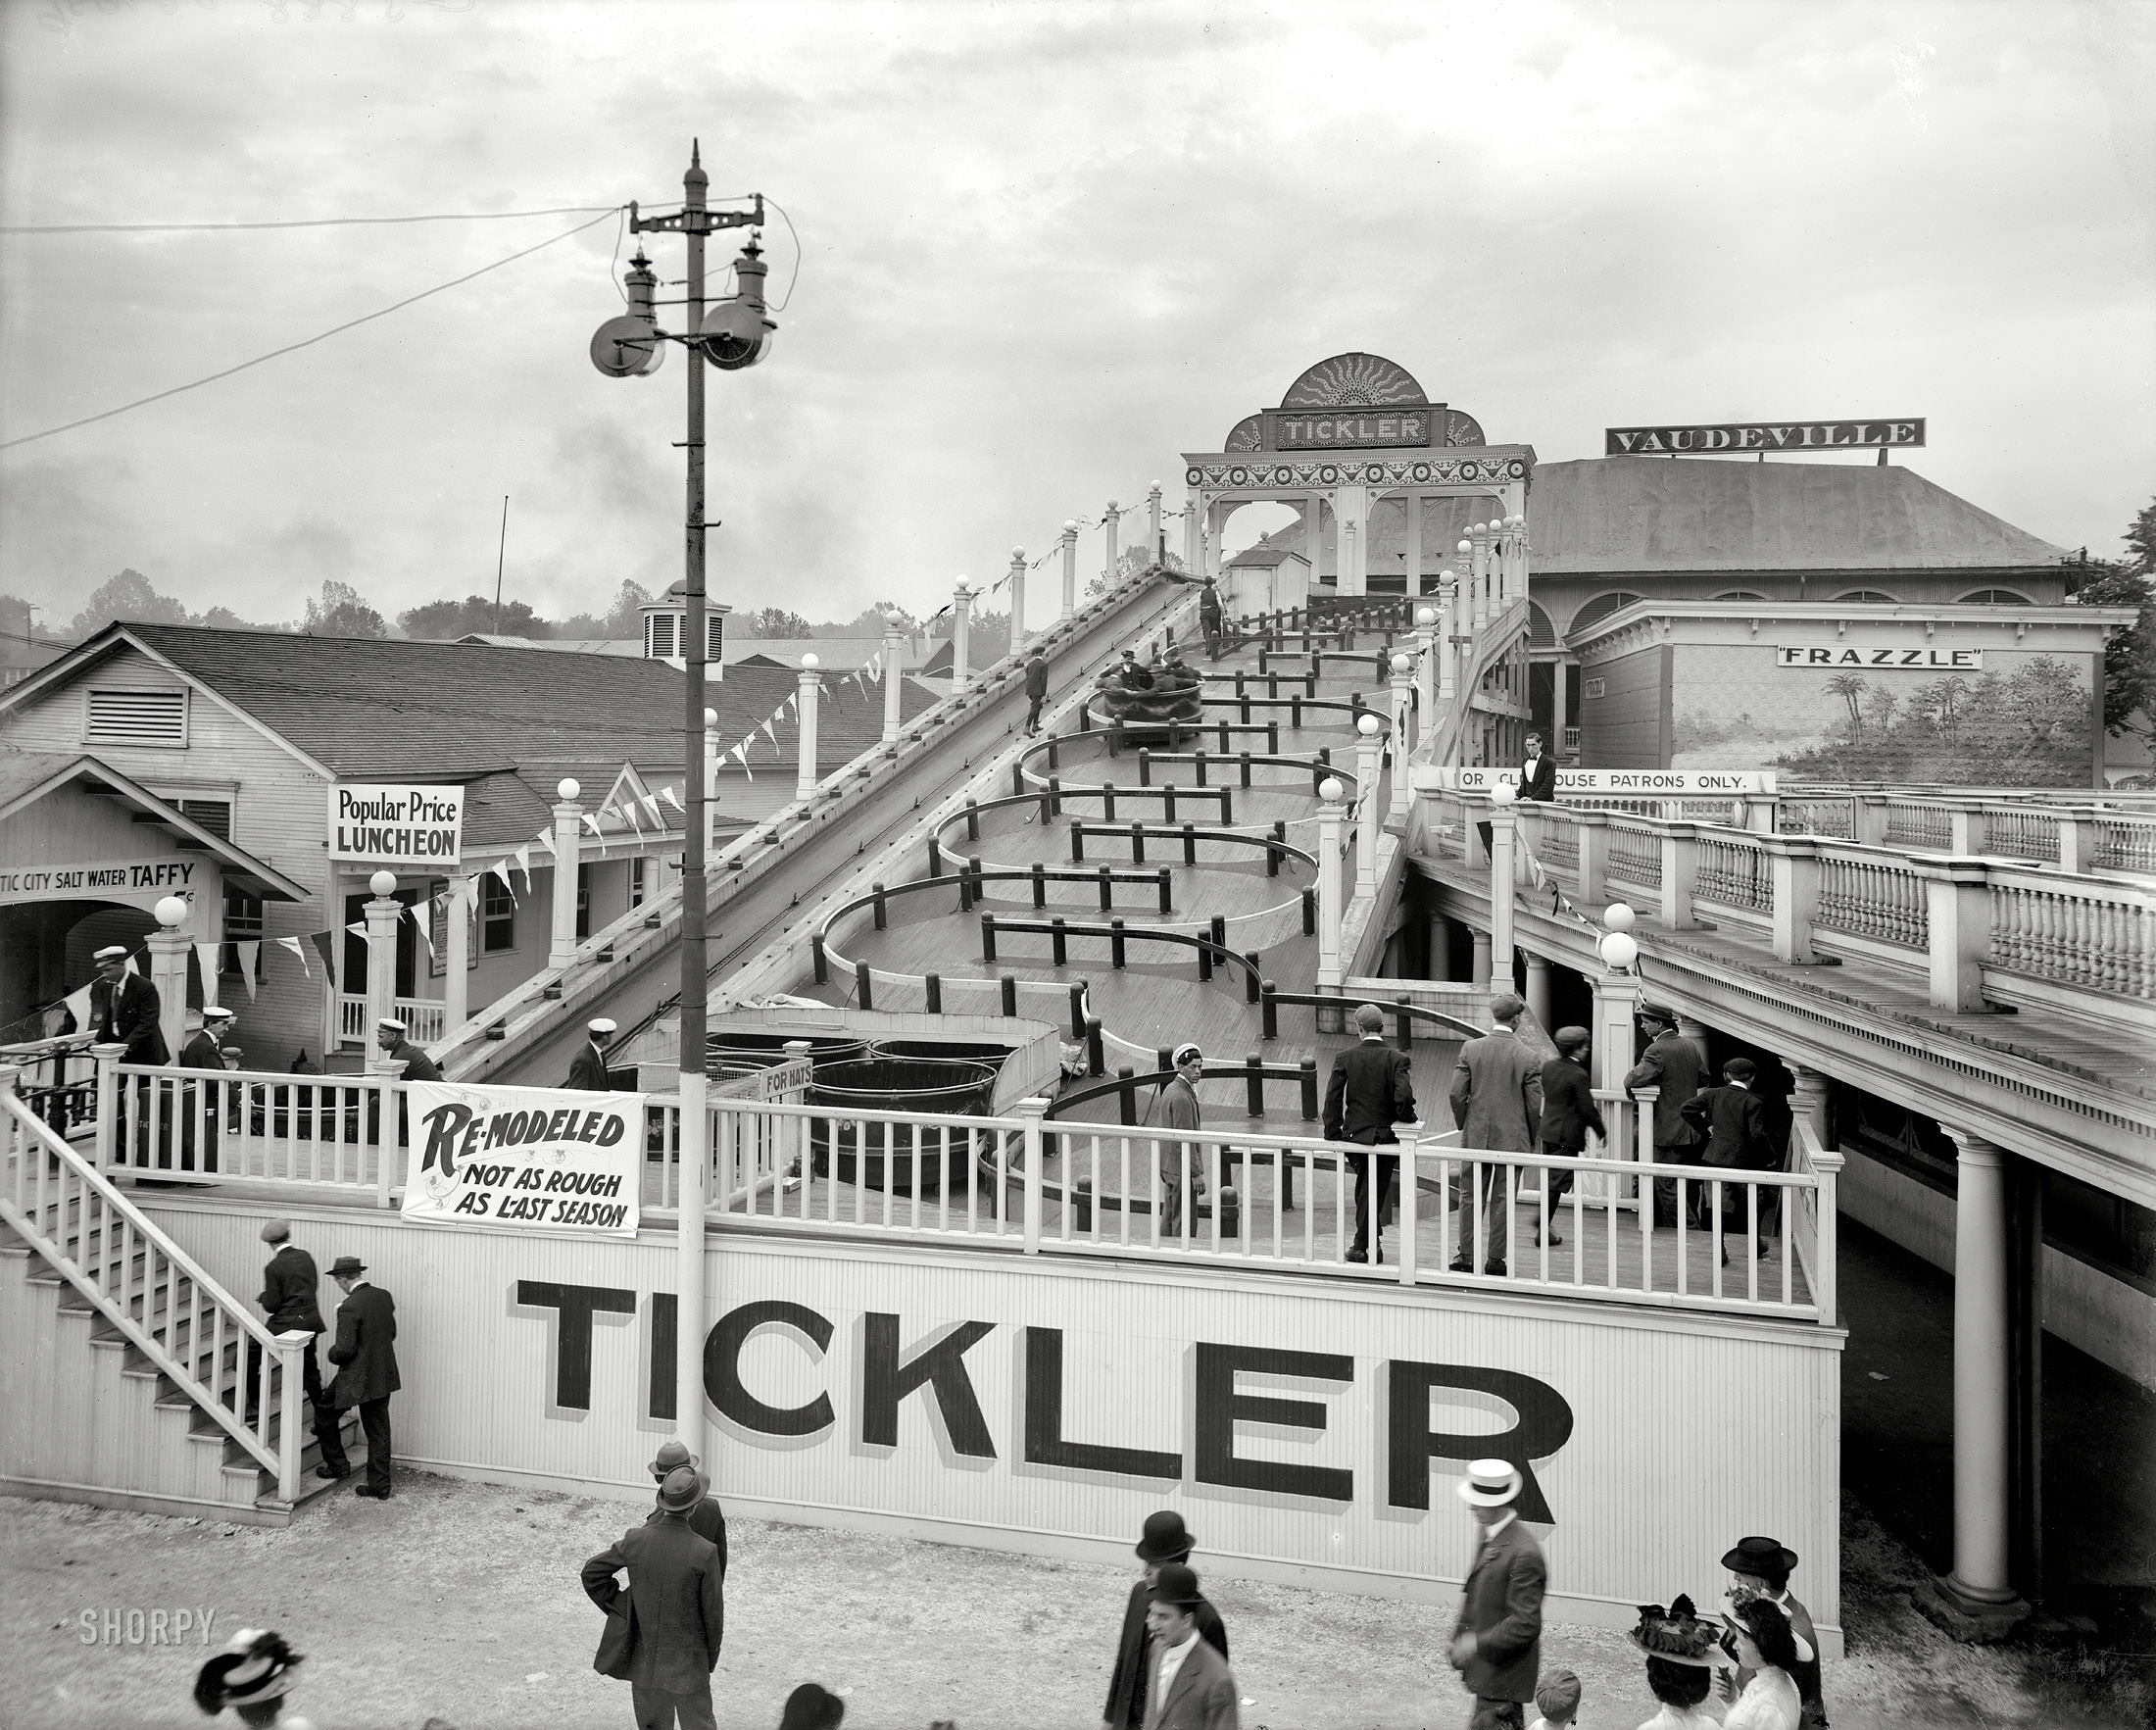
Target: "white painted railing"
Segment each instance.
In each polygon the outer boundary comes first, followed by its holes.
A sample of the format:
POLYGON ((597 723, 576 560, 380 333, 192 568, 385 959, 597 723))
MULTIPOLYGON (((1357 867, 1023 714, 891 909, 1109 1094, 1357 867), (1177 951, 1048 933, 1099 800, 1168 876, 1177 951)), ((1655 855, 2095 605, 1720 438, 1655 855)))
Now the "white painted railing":
POLYGON ((2095 803, 2092 796, 2052 791, 1939 793, 1846 790, 1799 786, 1785 789, 1775 798, 1778 832, 1831 837, 1932 853, 2025 860, 2074 872, 2100 871, 2156 875, 2156 814, 2095 803))
MULTIPOLYGON (((272 1335, 240 1301, 219 1285, 93 1164, 32 1112, 17 1095, 15 1071, 0 1070, 0 1158, 4 1158, 0 1217, 263 1469, 276 1473, 280 1501, 296 1502, 307 1427, 301 1420, 304 1379, 300 1352, 313 1346, 311 1334, 272 1335)), ((36 1399, 37 1389, 26 1386, 11 1390, 11 1399, 36 1399)))
MULTIPOLYGON (((441 1040, 447 1032, 446 1005, 441 1001, 398 997, 393 1000, 392 1014, 407 1023, 410 1040, 416 1045, 428 1046, 441 1040)), ((368 1023, 368 1001, 365 995, 340 994, 338 1000, 338 1035, 341 1043, 372 1044, 374 1030, 368 1023)))

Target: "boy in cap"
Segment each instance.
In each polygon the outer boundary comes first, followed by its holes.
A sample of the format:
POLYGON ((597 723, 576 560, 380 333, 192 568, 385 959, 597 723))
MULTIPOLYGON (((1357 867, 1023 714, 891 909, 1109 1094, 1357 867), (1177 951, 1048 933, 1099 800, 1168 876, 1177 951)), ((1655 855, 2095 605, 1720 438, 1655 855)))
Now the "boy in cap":
POLYGON ((224 1037, 230 1032, 234 1016, 232 1011, 213 1005, 201 1011, 201 1026, 184 1044, 175 1065, 180 1067, 221 1071, 224 1067, 222 1050, 224 1037))
POLYGON ((659 1518, 625 1532, 617 1543, 583 1563, 581 1578, 587 1594, 609 1618, 593 1665, 602 1674, 631 1683, 633 1711, 640 1730, 716 1730, 710 1683, 722 1644, 723 1612, 716 1550, 688 1527, 687 1515, 703 1496, 701 1473, 685 1463, 670 1472, 659 1488, 659 1518), (616 1576, 626 1570, 626 1593, 616 1576))
POLYGON ((1479 1548, 1464 1580, 1462 1605, 1452 1636, 1450 1659, 1475 1701, 1468 1730, 1525 1730, 1524 1703, 1534 1698, 1539 1669, 1539 1643, 1547 1569, 1539 1544, 1518 1519, 1516 1505, 1525 1481, 1520 1470, 1505 1459, 1492 1458, 1473 1461, 1456 1492, 1481 1527, 1479 1548))
MULTIPOLYGON (((1193 1200, 1204 1194, 1205 1180, 1201 1148, 1192 1142, 1155 1140, 1161 1188, 1160 1240, 1185 1236, 1184 1209, 1186 1185, 1193 1200)), ((1175 1047, 1170 1060, 1174 1074, 1149 1105, 1145 1121, 1149 1127, 1195 1131, 1200 1127, 1200 1107, 1194 1087, 1202 1076, 1203 1057, 1198 1045, 1186 1042, 1175 1047)))
POLYGON ((589 1091, 612 1091, 612 1083, 605 1043, 616 1033, 616 1021, 607 1017, 596 1017, 587 1022, 587 1042, 572 1059, 565 1086, 570 1089, 589 1091))
POLYGON ((1226 1658, 1200 1635, 1197 1611, 1202 1601, 1196 1572, 1181 1562, 1163 1563, 1152 1591, 1147 1619, 1151 1648, 1146 1666, 1144 1730, 1239 1730, 1238 1688, 1226 1658))
POLYGON ((1540 1715, 1527 1730, 1570 1730, 1578 1711, 1582 1697, 1582 1686, 1575 1672, 1560 1668, 1540 1679, 1535 1695, 1535 1705, 1540 1715))
MULTIPOLYGON (((1749 1059, 1735 1056, 1724 1065, 1722 1085, 1703 1088, 1684 1107, 1685 1120, 1705 1140, 1700 1156, 1707 1167, 1727 1169, 1765 1169, 1766 1119, 1764 1103, 1750 1088, 1757 1069, 1749 1059)), ((1750 1227, 1747 1190, 1723 1190, 1722 1233, 1743 1235, 1750 1227)), ((1769 1253, 1766 1207, 1772 1192, 1760 1191, 1757 1246, 1761 1255, 1769 1253)), ((1712 1191, 1699 1197, 1699 1210, 1707 1224, 1712 1225, 1712 1191)))
MULTIPOLYGON (((1732 1575, 1726 1596, 1732 1607, 1756 1597, 1776 1606, 1788 1618, 1797 1641, 1797 1662, 1789 1672, 1802 1700, 1802 1730, 1825 1730, 1828 1720, 1824 1705, 1822 1669, 1815 1627, 1807 1608, 1788 1589, 1788 1578, 1800 1558, 1772 1537, 1747 1536, 1722 1557, 1722 1562, 1732 1575)), ((1749 1673, 1740 1669, 1735 1680, 1739 1692, 1750 1681, 1749 1673)))
MULTIPOLYGON (((1195 1544, 1179 1512, 1162 1510, 1147 1516, 1135 1552, 1142 1563, 1141 1579, 1131 1589, 1103 1716, 1103 1730, 1139 1730, 1145 1722, 1148 1703, 1145 1686, 1150 1649, 1148 1617, 1153 1591, 1166 1564, 1187 1562, 1195 1544)), ((1193 1607, 1199 1634, 1226 1659, 1229 1654, 1228 1639, 1216 1608, 1200 1595, 1193 1607)))

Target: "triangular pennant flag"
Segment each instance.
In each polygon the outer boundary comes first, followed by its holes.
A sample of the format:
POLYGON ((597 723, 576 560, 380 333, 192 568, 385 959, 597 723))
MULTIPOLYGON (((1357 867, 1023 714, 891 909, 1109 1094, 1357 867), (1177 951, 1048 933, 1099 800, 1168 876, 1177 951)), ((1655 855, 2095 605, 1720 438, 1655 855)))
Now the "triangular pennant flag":
POLYGON ((773 723, 774 719, 782 717, 783 709, 760 723, 761 730, 768 736, 775 747, 777 743, 777 736, 773 723))
POLYGON ((303 969, 303 973, 312 979, 312 970, 307 962, 305 946, 298 937, 287 936, 274 940, 277 945, 287 949, 299 960, 303 969))
POLYGON ((748 766, 745 758, 743 761, 743 769, 746 777, 753 782, 754 778, 754 774, 748 766))
POLYGON ((580 814, 582 822, 588 826, 595 837, 599 836, 601 832, 600 824, 597 816, 589 812, 580 814))
POLYGON ((257 973, 261 944, 258 940, 236 941, 233 946, 238 961, 240 975, 252 1001, 258 996, 257 973))
POLYGON ((90 1029, 91 1011, 90 1007, 91 985, 86 983, 75 992, 68 995, 63 1001, 77 1032, 90 1029))
POLYGON ((686 815, 686 808, 670 784, 662 789, 661 797, 676 811, 686 815))
POLYGON ((648 792, 640 796, 640 802, 655 823, 663 828, 663 818, 658 798, 648 792))
POLYGON ((324 966, 325 978, 333 980, 336 975, 334 942, 335 932, 324 930, 308 934, 308 939, 318 953, 324 966))
POLYGON ((514 886, 510 876, 507 860, 496 860, 486 867, 486 873, 499 877, 505 888, 514 894, 514 886))
POLYGON ((435 950, 430 929, 431 919, 430 914, 423 914, 417 906, 412 906, 410 911, 419 942, 425 947, 430 963, 435 959, 435 950))
POLYGON ((344 928, 347 933, 358 936, 364 939, 368 936, 368 927, 364 921, 356 921, 346 924, 344 928))
POLYGON ((638 816, 638 804, 632 800, 623 804, 616 815, 628 823, 635 832, 638 839, 642 839, 642 826, 638 816))
POLYGON ((539 845, 543 845, 550 856, 556 855, 557 850, 552 833, 543 832, 536 838, 539 845))
POLYGON ((217 994, 221 957, 221 943, 196 942, 194 949, 201 974, 204 1003, 209 1007, 219 1007, 217 994))
POLYGON ((514 857, 517 870, 525 877, 525 894, 531 893, 530 845, 526 844, 517 850, 514 857))

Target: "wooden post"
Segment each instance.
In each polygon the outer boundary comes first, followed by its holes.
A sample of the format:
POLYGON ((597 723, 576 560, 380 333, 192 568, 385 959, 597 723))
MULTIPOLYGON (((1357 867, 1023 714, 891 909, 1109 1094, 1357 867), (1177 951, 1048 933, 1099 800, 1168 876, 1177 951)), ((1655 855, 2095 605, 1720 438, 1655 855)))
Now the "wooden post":
POLYGON ((1926 881, 1929 946, 1929 1001, 1931 1006, 1954 1012, 1980 1011, 1984 1005, 1982 968, 1989 947, 1989 900, 1985 865, 1980 860, 1958 859, 1942 860, 1911 859, 1911 867, 1926 881))
POLYGON ((1678 821, 1664 823, 1661 834, 1660 917, 1671 930, 1694 929, 1697 922, 1693 915, 1693 897, 1698 852, 1695 823, 1678 821))
POLYGON ((1078 526, 1075 520, 1067 520, 1063 525, 1061 537, 1061 603, 1059 620, 1067 622, 1074 615, 1076 608, 1076 545, 1078 526))
POLYGON ((1779 962, 1810 964, 1815 959, 1811 940, 1817 910, 1821 872, 1817 842, 1807 837, 1777 835, 1763 838, 1760 844, 1768 857, 1773 895, 1772 929, 1773 953, 1779 962))
MULTIPOLYGON (((573 963, 576 944, 576 911, 579 870, 581 825, 580 785, 571 778, 558 783, 558 801, 553 808, 555 845, 549 967, 564 968, 573 963)), ((369 966, 370 997, 376 963, 370 950, 369 966)), ((394 950, 392 939, 390 963, 393 973, 394 950)), ((368 909, 371 939, 372 908, 368 909)))
MULTIPOLYGON (((806 803, 814 797, 820 778, 818 767, 818 704, 820 689, 818 659, 812 652, 801 656, 801 669, 798 679, 798 747, 796 801, 806 803)), ((963 634, 961 626, 959 653, 962 659, 963 634)))
POLYGON ((895 744, 900 735, 902 720, 903 673, 903 653, 908 639, 894 617, 886 616, 883 632, 884 675, 884 705, 882 740, 885 744, 895 744))

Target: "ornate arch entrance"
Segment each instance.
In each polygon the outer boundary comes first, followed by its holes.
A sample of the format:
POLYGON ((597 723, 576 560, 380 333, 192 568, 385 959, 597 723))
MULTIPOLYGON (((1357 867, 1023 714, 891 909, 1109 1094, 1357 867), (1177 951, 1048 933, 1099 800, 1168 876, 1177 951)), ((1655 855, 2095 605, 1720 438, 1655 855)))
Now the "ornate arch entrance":
POLYGON ((1276 407, 1238 421, 1218 453, 1184 453, 1191 509, 1185 514, 1187 562, 1212 575, 1219 572, 1219 529, 1232 510, 1253 500, 1275 501, 1298 511, 1314 584, 1325 582, 1342 597, 1371 593, 1368 543, 1372 517, 1379 505, 1397 501, 1404 509, 1404 546, 1399 574, 1384 573, 1382 586, 1426 593, 1447 560, 1445 546, 1426 559, 1423 544, 1424 501, 1436 498, 1493 501, 1492 515, 1526 517, 1535 458, 1531 445, 1489 445, 1472 416, 1433 400, 1406 370, 1381 356, 1351 351, 1323 360, 1298 376, 1276 407))

